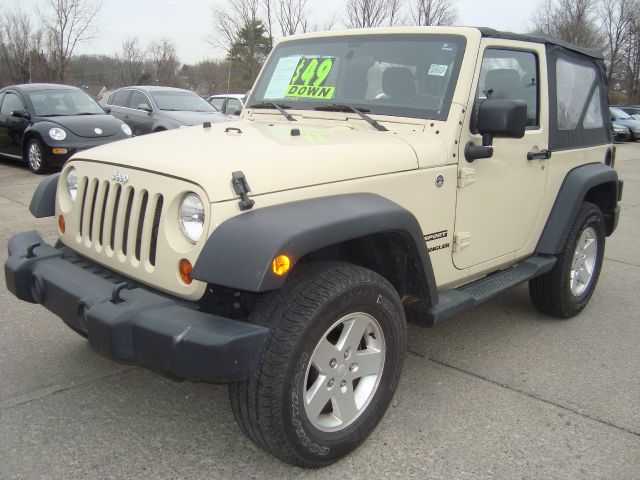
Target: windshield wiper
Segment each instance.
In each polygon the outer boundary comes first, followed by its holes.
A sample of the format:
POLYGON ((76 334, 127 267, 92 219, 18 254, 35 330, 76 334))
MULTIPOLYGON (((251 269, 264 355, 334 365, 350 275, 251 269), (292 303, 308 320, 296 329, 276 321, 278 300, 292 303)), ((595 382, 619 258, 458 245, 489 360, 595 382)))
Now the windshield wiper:
POLYGON ((75 114, 76 115, 101 115, 101 113, 97 112, 82 112, 75 114))
POLYGON ((316 107, 315 110, 320 111, 352 112, 357 114, 368 123, 375 128, 380 131, 388 131, 388 129, 382 125, 365 113, 370 111, 367 109, 361 109, 349 104, 339 104, 335 103, 333 104, 316 107))
POLYGON ((277 109, 288 121, 298 121, 285 110, 285 108, 292 108, 287 105, 280 105, 274 102, 268 101, 263 102, 259 103, 249 106, 248 108, 260 109, 273 108, 277 109))

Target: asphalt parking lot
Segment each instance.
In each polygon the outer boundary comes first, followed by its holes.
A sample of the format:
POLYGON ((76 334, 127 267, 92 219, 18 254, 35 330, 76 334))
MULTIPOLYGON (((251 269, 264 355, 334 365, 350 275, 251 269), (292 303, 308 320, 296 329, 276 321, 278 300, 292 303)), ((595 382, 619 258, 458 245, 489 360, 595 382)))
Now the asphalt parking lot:
MULTIPOLYGON (((619 229, 609 240, 599 285, 588 308, 579 316, 567 322, 542 316, 529 304, 527 286, 520 286, 472 311, 431 329, 409 328, 409 352, 398 393, 382 422, 365 444, 346 459, 323 470, 306 471, 285 465, 264 453, 242 435, 232 416, 225 386, 174 382, 140 368, 119 364, 98 356, 86 341, 41 307, 21 302, 7 292, 3 274, 0 283, 0 479, 61 478, 388 478, 479 479, 483 478, 528 479, 640 479, 640 225, 640 145, 619 145, 617 168, 625 184, 619 229)), ((16 163, 0 160, 0 262, 5 263, 7 240, 16 232, 37 228, 53 240, 55 229, 53 219, 34 220, 27 211, 31 195, 40 178, 16 163)))

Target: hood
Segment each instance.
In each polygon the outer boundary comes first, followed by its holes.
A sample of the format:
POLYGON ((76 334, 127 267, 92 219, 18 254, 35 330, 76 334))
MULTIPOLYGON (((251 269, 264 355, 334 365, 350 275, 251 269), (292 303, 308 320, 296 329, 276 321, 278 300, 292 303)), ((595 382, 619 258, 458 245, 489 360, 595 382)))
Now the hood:
POLYGON ((633 129, 640 128, 640 121, 632 119, 617 119, 612 122, 615 124, 623 125, 624 126, 633 129))
POLYGON ((105 114, 98 114, 94 115, 76 115, 53 117, 42 117, 48 122, 56 124, 62 127, 77 136, 87 138, 100 138, 109 137, 122 132, 121 127, 122 122, 111 115, 105 114), (102 133, 96 133, 96 128, 100 129, 102 133))
POLYGON ((201 125, 204 121, 215 122, 219 122, 227 120, 222 113, 210 111, 206 112, 182 111, 170 111, 162 110, 160 115, 166 118, 169 118, 185 125, 201 125))
POLYGON ((208 128, 197 126, 166 131, 102 146, 80 153, 75 157, 158 172, 189 180, 202 186, 208 194, 211 202, 221 201, 236 198, 231 182, 232 172, 241 171, 245 174, 253 196, 272 192, 383 174, 417 169, 417 158, 412 146, 391 132, 381 132, 358 127, 337 126, 329 124, 313 125, 290 122, 268 124, 246 121, 218 124, 208 128))

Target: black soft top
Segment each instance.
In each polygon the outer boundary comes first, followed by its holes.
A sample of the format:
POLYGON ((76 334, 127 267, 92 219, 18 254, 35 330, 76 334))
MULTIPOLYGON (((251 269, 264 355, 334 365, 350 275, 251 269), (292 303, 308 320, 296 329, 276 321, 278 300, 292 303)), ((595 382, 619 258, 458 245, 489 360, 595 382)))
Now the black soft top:
POLYGON ((604 60, 603 52, 599 49, 592 49, 580 47, 546 35, 528 34, 522 34, 510 32, 506 32, 484 27, 479 27, 478 29, 481 33, 483 37, 496 38, 532 42, 558 46, 581 54, 593 58, 600 60, 604 60))

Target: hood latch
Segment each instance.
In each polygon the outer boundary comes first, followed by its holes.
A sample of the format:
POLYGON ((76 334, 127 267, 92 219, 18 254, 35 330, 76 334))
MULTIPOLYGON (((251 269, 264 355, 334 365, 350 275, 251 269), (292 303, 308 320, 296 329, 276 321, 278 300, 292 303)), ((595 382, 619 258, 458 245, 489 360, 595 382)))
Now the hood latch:
POLYGON ((237 171, 232 173, 232 182, 233 188, 236 194, 240 196, 241 200, 239 202, 239 208, 243 211, 251 209, 254 205, 255 201, 247 196, 251 190, 246 179, 245 174, 241 171, 237 171))

